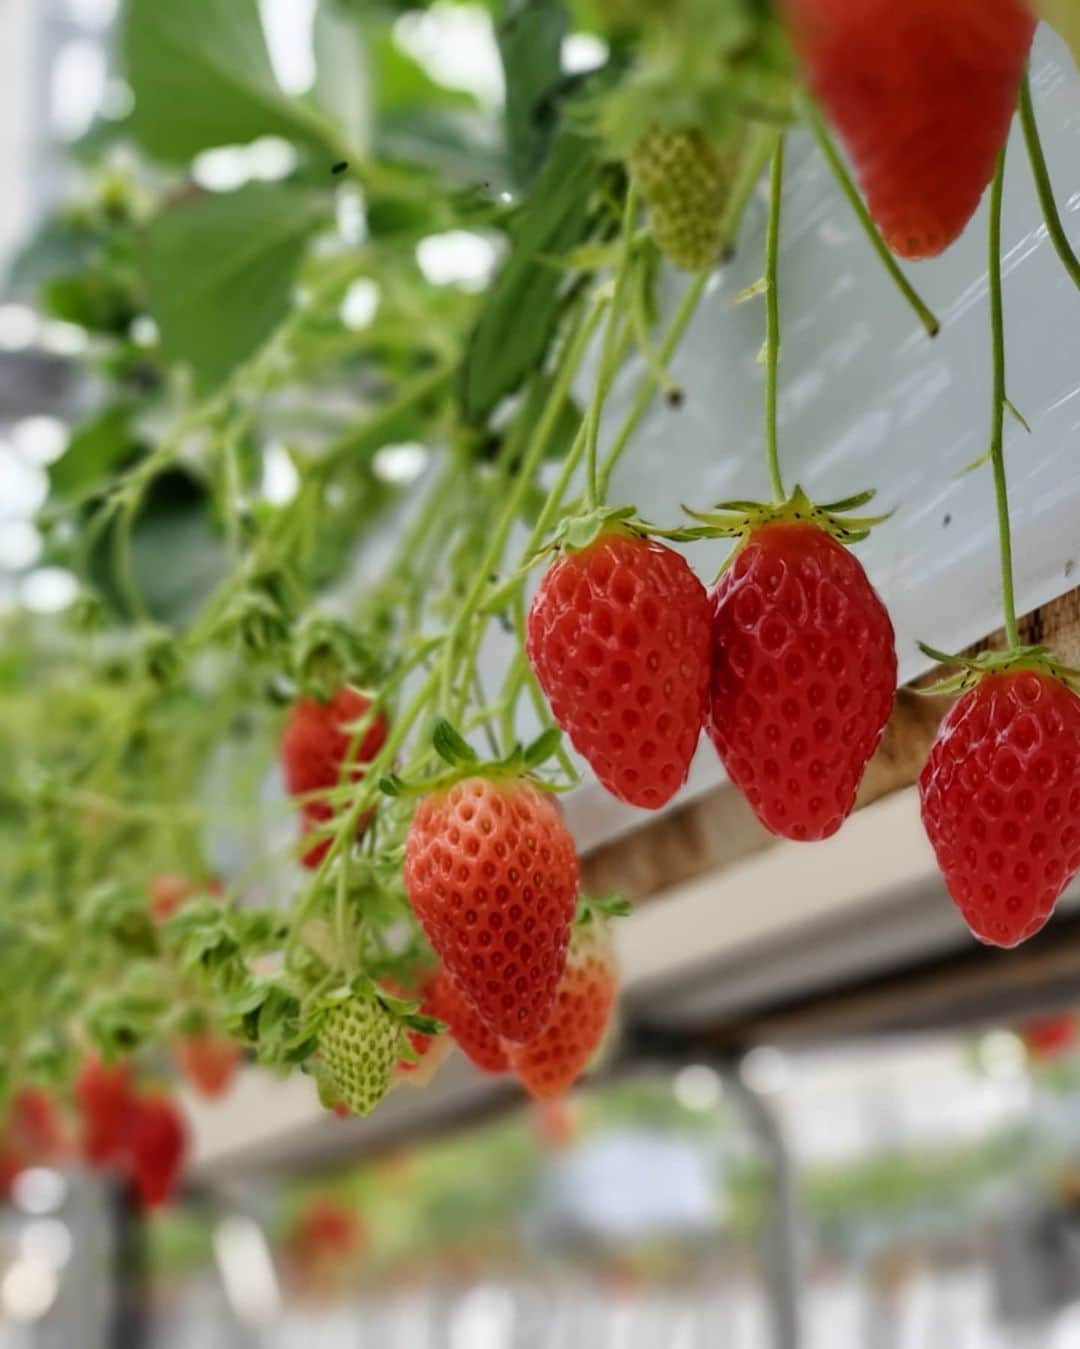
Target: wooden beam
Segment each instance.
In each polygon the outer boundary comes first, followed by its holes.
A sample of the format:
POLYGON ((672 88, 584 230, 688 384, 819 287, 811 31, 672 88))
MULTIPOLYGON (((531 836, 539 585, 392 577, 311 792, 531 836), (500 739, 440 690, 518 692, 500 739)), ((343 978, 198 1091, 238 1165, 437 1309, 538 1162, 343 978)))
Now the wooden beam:
MULTIPOLYGON (((629 900, 642 901, 707 873, 732 867, 771 846, 775 839, 760 825, 739 793, 726 784, 587 854, 582 865, 583 889, 596 894, 616 890, 629 900)), ((898 691, 893 714, 860 788, 856 810, 915 783, 951 698, 917 692, 938 677, 936 671, 898 691)), ((1025 616, 1019 623, 1024 644, 1049 646, 1064 663, 1080 667, 1080 589, 1073 590, 1025 616)), ((1003 647, 1004 633, 996 632, 969 652, 1003 647)))

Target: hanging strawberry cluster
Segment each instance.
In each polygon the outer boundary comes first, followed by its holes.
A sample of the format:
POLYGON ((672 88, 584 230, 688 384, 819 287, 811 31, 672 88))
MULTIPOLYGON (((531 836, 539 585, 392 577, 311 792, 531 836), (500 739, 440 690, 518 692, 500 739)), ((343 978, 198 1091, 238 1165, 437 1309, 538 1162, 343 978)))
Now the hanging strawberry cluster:
MULTIPOLYGON (((410 178, 393 157, 360 162, 305 103, 298 143, 324 152, 365 191, 371 236, 363 245, 312 246, 297 304, 206 393, 163 360, 155 417, 169 429, 56 509, 87 540, 71 661, 36 646, 14 673, 27 701, 4 729, 13 751, 11 821, 21 849, 8 874, 0 1001, 10 1032, 0 1051, 5 1177, 51 1150, 35 1091, 80 1121, 85 1158, 127 1173, 152 1205, 171 1193, 184 1150, 184 1125, 153 1082, 169 1062, 207 1099, 227 1093, 241 1059, 310 1074, 327 1109, 366 1115, 395 1087, 428 1083, 453 1042, 482 1072, 511 1074, 542 1101, 568 1092, 609 1039, 618 987, 610 919, 626 906, 579 894, 580 863, 558 799, 579 777, 561 733, 610 794, 651 811, 677 798, 705 731, 731 781, 772 834, 805 843, 841 829, 891 713, 898 667, 891 619, 852 548, 880 521, 861 482, 842 500, 818 503, 784 480, 777 414, 781 345, 780 266, 785 134, 804 120, 902 297, 930 336, 939 324, 896 261, 938 255, 962 233, 990 185, 991 462, 998 503, 1007 650, 960 660, 952 708, 921 777, 923 816, 951 895, 981 940, 1008 947, 1037 932, 1080 865, 1080 676, 1017 637, 1003 450, 1006 398, 999 227, 1006 137, 1017 106, 1049 235, 1070 275, 1080 275, 1054 202, 1024 71, 1037 19, 1020 1, 678 0, 666 6, 603 0, 613 60, 579 88, 559 82, 557 130, 538 140, 539 117, 517 124, 511 159, 524 196, 519 205, 410 178), (667 368, 767 169, 770 204, 765 248, 764 445, 770 501, 693 502, 686 521, 660 525, 609 499, 613 472, 658 393, 676 408, 684 395, 667 368), (211 484, 226 561, 207 595, 170 628, 150 619, 139 584, 134 527, 158 483, 196 462, 211 484), (299 400, 317 381, 351 392, 357 359, 373 400, 358 420, 289 458, 300 485, 283 504, 260 500, 250 462, 270 463, 299 400), (487 295, 453 294, 417 280, 415 216, 424 228, 499 229, 508 257, 487 295), (207 862, 207 839, 222 818, 259 816, 268 755, 272 745, 284 791, 283 836, 246 835, 242 861, 207 862), (448 447, 418 490, 397 496, 369 472, 376 453, 414 438, 448 447), (346 332, 339 313, 353 283, 378 277, 387 313, 370 335, 346 332), (711 589, 673 545, 735 540, 711 589), (342 564, 405 499, 378 573, 342 564), (675 311, 662 326, 656 285, 662 256, 690 273, 675 311), (603 416, 632 356, 641 375, 614 422, 603 416), (117 574, 101 582, 103 539, 117 574)), ((110 220, 150 231, 175 208, 126 199, 110 220)), ((112 350, 113 375, 131 380, 131 349, 112 350)), ((161 14, 128 0, 136 29, 161 14)))

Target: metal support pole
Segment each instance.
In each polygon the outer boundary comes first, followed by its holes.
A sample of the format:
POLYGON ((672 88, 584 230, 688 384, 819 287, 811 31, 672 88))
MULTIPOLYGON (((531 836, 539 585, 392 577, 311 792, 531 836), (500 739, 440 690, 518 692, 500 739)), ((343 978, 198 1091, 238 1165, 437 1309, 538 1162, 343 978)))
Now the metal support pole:
POLYGON ((766 1097, 750 1088, 730 1062, 722 1061, 714 1065, 731 1097, 741 1111, 755 1138, 759 1141, 769 1165, 772 1182, 771 1207, 765 1245, 764 1260, 770 1299, 774 1349, 799 1349, 801 1340, 797 1202, 791 1156, 777 1115, 766 1097))
POLYGON ((112 1277, 112 1308, 107 1349, 146 1349, 150 1341, 149 1310, 149 1270, 145 1221, 131 1183, 118 1181, 110 1185, 109 1198, 113 1242, 112 1277))

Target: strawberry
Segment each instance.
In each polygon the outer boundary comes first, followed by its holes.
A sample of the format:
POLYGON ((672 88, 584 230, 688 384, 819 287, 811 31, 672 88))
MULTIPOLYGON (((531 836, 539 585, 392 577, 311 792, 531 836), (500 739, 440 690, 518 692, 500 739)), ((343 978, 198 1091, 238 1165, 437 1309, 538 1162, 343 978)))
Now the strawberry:
POLYGON ((290 1243, 292 1249, 297 1258, 317 1258, 325 1254, 344 1259, 356 1253, 362 1245, 364 1234, 359 1217, 355 1210, 328 1196, 313 1196, 297 1218, 290 1243))
POLYGON ((408 897, 429 941, 459 989, 491 1030, 507 1040, 524 1041, 537 1036, 549 1017, 564 964, 577 895, 578 861, 574 844, 551 797, 523 777, 486 777, 476 775, 431 793, 420 802, 410 826, 405 846, 405 883, 408 897))
POLYGON ((615 964, 614 947, 608 920, 597 914, 574 926, 566 966, 558 987, 554 1011, 539 1036, 528 1043, 507 1046, 510 1067, 534 1098, 547 1101, 565 1095, 579 1078, 603 1040, 616 999, 618 983, 615 964))
POLYGON ((702 271, 718 262, 724 243, 724 211, 738 162, 736 153, 718 148, 696 127, 672 129, 653 126, 640 137, 629 158, 628 169, 649 210, 649 228, 658 247, 677 267, 692 271, 702 271))
POLYGON ((136 1190, 143 1205, 148 1208, 160 1208, 171 1198, 183 1168, 187 1147, 187 1130, 182 1116, 173 1099, 163 1093, 150 1093, 137 1100, 125 1146, 126 1159, 136 1190))
POLYGON ((423 1011, 446 1024, 455 1043, 476 1067, 487 1073, 499 1074, 508 1070, 509 1065, 505 1050, 500 1040, 486 1025, 445 971, 441 969, 428 986, 423 1011))
POLYGON ((377 1106, 391 1086, 393 1070, 401 1052, 402 1032, 400 1023, 373 992, 356 994, 331 1006, 325 1016, 318 1037, 318 1051, 336 1097, 353 1113, 366 1116, 377 1106))
POLYGON ((840 135, 853 160, 872 215, 891 250, 904 257, 919 258, 938 255, 964 231, 994 173, 996 157, 1006 141, 1036 23, 1023 0, 903 0, 782 0, 781 10, 810 88, 840 135))
POLYGON ((74 1094, 82 1113, 84 1126, 81 1147, 83 1158, 93 1166, 103 1166, 119 1159, 135 1105, 135 1097, 130 1068, 125 1062, 107 1066, 92 1054, 85 1059, 74 1084, 74 1094))
POLYGON ((572 1146, 577 1140, 580 1130, 580 1123, 574 1103, 566 1099, 555 1098, 538 1101, 534 1108, 534 1126, 538 1141, 547 1151, 562 1151, 572 1146))
POLYGON ((1063 680, 1043 669, 1025 667, 985 674, 958 699, 945 718, 920 777, 922 818, 950 894, 974 934, 986 944, 1011 948, 1033 935, 1046 924, 1058 898, 1080 867, 1080 699, 1063 680))
POLYGON ((55 1161, 64 1151, 64 1134, 53 1097, 44 1087, 26 1086, 17 1090, 11 1100, 5 1132, 8 1145, 26 1159, 27 1164, 43 1164, 55 1161))
MULTIPOLYGON (((348 776, 354 782, 364 778, 364 766, 376 757, 386 740, 388 727, 381 710, 375 714, 355 745, 356 734, 348 729, 367 715, 373 702, 368 696, 346 685, 327 703, 307 696, 296 702, 290 710, 281 745, 281 754, 287 791, 295 796, 332 789, 341 781, 343 768, 352 753, 348 776)), ((301 802, 301 828, 304 835, 332 819, 335 811, 328 801, 317 798, 301 802)), ((330 846, 330 839, 320 839, 302 855, 303 865, 311 870, 319 866, 330 846)), ((365 812, 357 821, 357 836, 361 834, 371 820, 371 812, 365 812)))
POLYGON ((150 912, 155 922, 160 925, 168 922, 187 900, 201 894, 222 895, 222 885, 216 878, 201 883, 187 876, 170 873, 163 873, 153 878, 150 884, 150 912))
POLYGON ((1020 1036, 1031 1060, 1044 1061, 1056 1059, 1074 1046, 1077 1039, 1077 1025, 1075 1016, 1069 1013, 1024 1023, 1019 1029, 1020 1036))
POLYGON ((708 595, 681 555, 660 543, 633 534, 606 530, 584 550, 565 552, 546 572, 530 609, 527 634, 527 654, 556 719, 610 793, 631 804, 654 809, 666 803, 685 783, 704 719, 709 676, 710 630, 708 595))
POLYGON ((775 834, 801 841, 823 839, 836 832, 853 808, 857 788, 890 715, 896 683, 894 636, 890 618, 856 558, 823 528, 806 521, 779 519, 751 529, 712 594, 713 670, 707 729, 730 777, 765 826, 775 834))
POLYGON ((177 1061, 194 1091, 205 1099, 218 1099, 227 1092, 236 1074, 242 1056, 239 1044, 227 1037, 204 1032, 185 1036, 175 1042, 173 1049, 177 1061))

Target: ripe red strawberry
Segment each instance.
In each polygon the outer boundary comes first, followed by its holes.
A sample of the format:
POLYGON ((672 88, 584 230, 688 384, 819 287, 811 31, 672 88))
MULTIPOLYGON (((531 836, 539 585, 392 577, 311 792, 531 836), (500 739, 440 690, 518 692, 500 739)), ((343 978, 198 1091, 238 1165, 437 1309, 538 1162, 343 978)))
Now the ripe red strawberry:
POLYGON ((1058 898, 1080 867, 1080 699, 1061 679, 1033 668, 986 674, 955 703, 945 719, 919 779, 923 821, 950 894, 974 934, 986 944, 1011 948, 1035 934, 1048 920, 1058 898))
POLYGON ((608 790, 629 804, 654 809, 666 803, 684 785, 703 724, 709 667, 709 613, 706 592, 683 558, 669 547, 636 535, 608 530, 582 551, 564 553, 547 571, 529 611, 527 653, 556 720, 608 790))
POLYGON ((888 614, 854 555, 817 525, 779 520, 754 529, 713 591, 713 669, 708 731, 731 779, 770 832, 799 841, 820 840, 834 834, 851 811, 864 769, 878 744, 892 707, 897 673, 893 630, 888 614))
POLYGON ((168 921, 188 899, 200 894, 220 896, 222 892, 221 883, 216 879, 200 882, 187 876, 170 873, 163 873, 153 878, 150 884, 150 911, 154 921, 160 925, 168 921))
POLYGON ((91 1166, 104 1166, 119 1158, 135 1107, 135 1095, 129 1064, 105 1065, 96 1055, 86 1057, 74 1084, 74 1095, 83 1115, 82 1155, 91 1166))
MULTIPOLYGON (((376 713, 354 747, 355 735, 346 728, 364 719, 373 701, 364 694, 346 685, 327 703, 308 697, 302 698, 291 707, 281 745, 281 754, 286 786, 290 794, 297 796, 330 789, 338 785, 352 748, 353 752, 349 778, 357 782, 364 777, 364 766, 375 758, 385 742, 388 728, 382 711, 376 713)), ((334 810, 329 802, 317 798, 301 803, 301 833, 306 835, 333 818, 334 810)), ((302 855, 303 866, 313 870, 319 866, 330 846, 330 838, 322 838, 302 855)), ((371 820, 371 812, 365 812, 357 821, 357 836, 361 834, 371 820)))
POLYGON ((423 1010, 446 1024, 454 1041, 475 1066, 484 1072, 496 1074, 507 1072, 509 1065, 506 1052, 499 1038, 488 1027, 466 999, 446 971, 440 970, 428 986, 423 1010))
POLYGON ((1076 1017, 1069 1013, 1024 1023, 1019 1029, 1019 1033, 1030 1057, 1037 1061, 1053 1060, 1072 1048, 1076 1043, 1078 1035, 1076 1017))
POLYGON ((461 991, 490 1029, 507 1040, 526 1041, 538 1035, 549 1016, 564 963, 577 897, 578 861, 573 841, 552 798, 524 778, 488 778, 475 775, 423 798, 414 814, 405 847, 405 885, 411 903, 430 943, 461 991))
POLYGON ((783 0, 782 11, 811 89, 839 133, 854 162, 871 213, 891 250, 915 259, 939 254, 962 233, 994 173, 996 157, 1007 137, 1036 23, 1023 0, 905 0, 783 0))
POLYGON ((143 1205, 148 1208, 162 1207, 171 1198, 182 1171, 187 1149, 187 1130, 182 1116, 174 1101, 164 1093, 151 1093, 139 1099, 136 1103, 125 1145, 126 1158, 135 1187, 143 1205))
POLYGON ((565 1095, 586 1069, 604 1037, 617 996, 618 983, 609 921, 595 914, 588 921, 574 926, 566 967, 558 988, 555 1007, 539 1037, 527 1043, 507 1046, 511 1069, 536 1100, 550 1100, 565 1095))
POLYGON ((179 1038, 174 1045, 174 1054, 189 1083, 196 1093, 207 1099, 217 1099, 224 1095, 232 1084, 241 1060, 241 1050, 237 1043, 225 1036, 205 1032, 179 1038))

